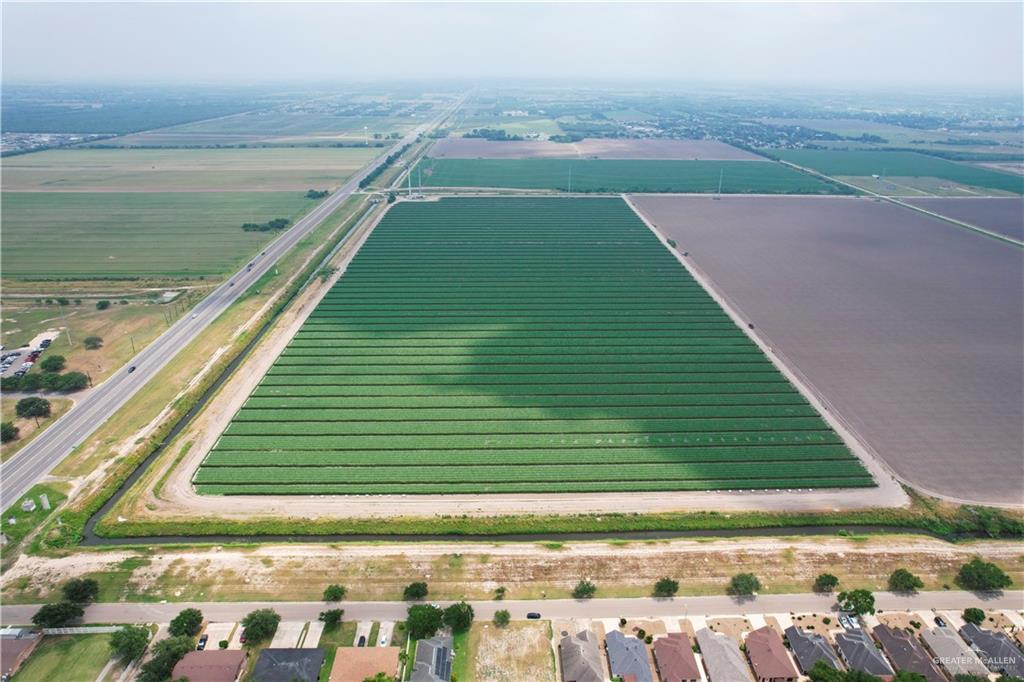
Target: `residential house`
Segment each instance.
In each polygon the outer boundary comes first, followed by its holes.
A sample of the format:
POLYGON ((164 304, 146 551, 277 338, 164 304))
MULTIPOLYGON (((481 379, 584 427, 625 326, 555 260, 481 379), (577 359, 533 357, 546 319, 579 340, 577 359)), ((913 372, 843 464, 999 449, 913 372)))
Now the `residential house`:
POLYGON ((684 633, 669 633, 668 635, 655 639, 653 643, 653 652, 656 668, 662 682, 700 682, 701 676, 698 664, 688 635, 684 633))
POLYGON ((795 682, 799 675, 790 658, 787 650, 780 635, 772 628, 766 626, 750 632, 745 641, 746 652, 758 682, 795 682))
POLYGON ((613 677, 619 677, 625 682, 653 682, 652 672, 648 660, 646 646, 643 640, 633 636, 628 636, 616 630, 607 634, 605 639, 610 671, 613 677))
POLYGON ((1024 679, 1024 656, 1005 634, 983 629, 969 623, 960 628, 960 633, 973 649, 987 668, 993 672, 1024 679))
POLYGON ((448 636, 435 636, 429 639, 420 640, 417 645, 412 675, 411 682, 451 682, 451 672, 454 655, 452 638, 448 636))
POLYGON ((867 673, 885 680, 890 680, 894 677, 895 673, 892 667, 864 629, 856 628, 837 633, 835 637, 836 645, 841 658, 849 669, 867 673))
POLYGON ((573 635, 568 635, 562 638, 559 643, 559 657, 563 682, 604 682, 604 675, 597 635, 588 629, 573 635))
POLYGON ((239 678, 245 662, 245 653, 241 650, 214 649, 199 651, 190 651, 174 666, 171 677, 172 680, 186 679, 190 682, 235 682, 239 678))
POLYGON ((827 665, 838 670, 842 670, 843 666, 839 658, 826 639, 822 635, 803 630, 791 625, 785 631, 786 637, 801 671, 806 675, 818 661, 822 661, 827 665))
POLYGON ((884 652, 892 662, 896 670, 913 672, 923 676, 929 682, 946 682, 944 676, 932 662, 932 658, 920 642, 914 635, 907 631, 880 624, 872 630, 874 637, 881 645, 884 652))
POLYGON ((707 674, 711 682, 752 682, 753 679, 746 661, 736 642, 726 635, 714 632, 706 628, 703 628, 696 633, 697 642, 707 674))

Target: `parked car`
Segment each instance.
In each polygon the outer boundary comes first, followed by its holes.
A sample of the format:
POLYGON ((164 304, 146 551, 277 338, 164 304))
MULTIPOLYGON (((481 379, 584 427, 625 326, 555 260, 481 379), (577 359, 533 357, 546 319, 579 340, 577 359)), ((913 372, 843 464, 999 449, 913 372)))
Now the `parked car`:
POLYGON ((243 630, 240 635, 239 640, 240 644, 245 644, 247 640, 246 632, 243 628, 243 630))
POLYGON ((941 617, 937 615, 934 619, 935 624, 940 627, 946 627, 947 625, 946 621, 941 617))
POLYGON ((40 343, 40 347, 45 349, 51 345, 52 341, 51 339, 45 339, 40 343))
POLYGON ((207 644, 208 638, 208 634, 202 634, 199 639, 197 646, 197 650, 201 651, 205 650, 207 644))
POLYGON ((526 615, 527 619, 535 620, 539 620, 541 618, 541 614, 537 612, 530 612, 526 615))
POLYGON ((364 636, 360 636, 358 642, 357 646, 360 647, 365 647, 366 645, 366 637, 364 636))

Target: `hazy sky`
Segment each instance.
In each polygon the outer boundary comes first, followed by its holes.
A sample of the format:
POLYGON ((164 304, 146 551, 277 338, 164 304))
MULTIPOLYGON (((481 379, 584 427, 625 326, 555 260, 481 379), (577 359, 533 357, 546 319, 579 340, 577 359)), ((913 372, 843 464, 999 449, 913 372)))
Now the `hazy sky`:
POLYGON ((3 76, 10 81, 252 82, 292 80, 365 80, 383 78, 480 78, 487 77, 676 80, 848 87, 927 88, 938 86, 1020 90, 1022 79, 1023 3, 841 3, 673 4, 505 3, 439 4, 422 2, 383 4, 274 3, 27 3, 3 2, 3 76))

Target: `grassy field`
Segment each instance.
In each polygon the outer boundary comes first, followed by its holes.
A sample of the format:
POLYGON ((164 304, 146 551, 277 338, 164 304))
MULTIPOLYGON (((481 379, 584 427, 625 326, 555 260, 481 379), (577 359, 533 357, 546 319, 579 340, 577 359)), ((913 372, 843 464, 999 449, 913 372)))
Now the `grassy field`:
POLYGON ((436 187, 495 187, 525 189, 551 189, 584 192, 654 192, 715 193, 721 177, 723 193, 835 194, 849 191, 780 164, 748 161, 629 160, 511 159, 445 159, 427 159, 421 163, 423 184, 436 187))
POLYGON ((881 175, 887 177, 934 177, 968 186, 986 188, 1019 194, 1024 193, 1024 177, 971 165, 949 161, 940 158, 912 152, 858 151, 789 149, 785 150, 766 150, 766 152, 783 160, 812 169, 831 176, 850 176, 869 177, 873 175, 881 175))
POLYGON ((453 132, 457 134, 463 134, 481 128, 503 129, 510 135, 526 136, 531 134, 548 135, 558 135, 564 132, 556 121, 550 118, 486 116, 471 115, 459 121, 453 132))
POLYGON ((14 682, 50 682, 57 680, 64 682, 94 682, 110 658, 109 634, 97 634, 96 635, 46 636, 20 670, 13 678, 14 682))
POLYGON ((39 424, 32 418, 19 418, 16 414, 17 399, 9 398, 5 395, 0 400, 0 412, 3 422, 12 422, 19 430, 19 437, 13 441, 4 444, 0 450, 0 461, 5 461, 13 456, 30 442, 39 434, 66 412, 72 405, 72 399, 47 396, 51 404, 51 416, 40 420, 39 424))
POLYGON ((91 278, 168 276, 173 277, 217 276, 240 266, 275 236, 270 232, 244 232, 240 226, 246 222, 263 222, 280 216, 294 220, 316 204, 299 192, 96 193, 4 192, 2 197, 4 213, 4 245, 1 262, 4 278, 91 278))
POLYGON ((202 493, 403 493, 673 490, 871 486, 871 478, 825 423, 620 199, 545 199, 447 199, 437 202, 400 204, 391 210, 231 423, 194 479, 202 493))
POLYGON ((375 147, 319 148, 200 149, 60 149, 18 156, 5 160, 2 171, 3 186, 6 191, 145 191, 157 192, 178 191, 253 191, 257 190, 304 191, 309 188, 334 189, 383 150, 375 147))

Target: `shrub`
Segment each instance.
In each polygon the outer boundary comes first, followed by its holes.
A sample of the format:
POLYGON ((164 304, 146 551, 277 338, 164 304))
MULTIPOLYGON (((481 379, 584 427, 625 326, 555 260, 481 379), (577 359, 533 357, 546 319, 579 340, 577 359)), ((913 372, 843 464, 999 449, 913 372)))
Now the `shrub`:
POLYGON ((428 585, 424 582, 413 582, 404 588, 403 595, 403 599, 406 601, 414 601, 424 599, 428 594, 428 585))
POLYGON ((504 586, 500 586, 495 589, 495 593, 494 600, 502 600, 506 597, 507 590, 504 586))
POLYGON ((110 646, 112 654, 124 664, 130 663, 141 656, 147 647, 150 633, 148 629, 144 627, 131 625, 126 625, 111 635, 110 646))
POLYGON ((471 626, 474 616, 474 611, 471 605, 463 601, 449 605, 444 611, 443 618, 443 623, 454 632, 459 633, 467 631, 471 626))
POLYGON ((835 575, 824 573, 818 576, 815 580, 813 588, 815 592, 828 593, 832 592, 838 586, 839 580, 835 575))
POLYGON ((742 573, 733 576, 727 589, 728 594, 736 596, 749 596, 760 590, 762 586, 758 578, 753 573, 742 573))
POLYGON ((964 621, 972 624, 979 625, 984 621, 986 617, 985 613, 981 608, 971 607, 964 610, 962 614, 962 617, 964 621))
POLYGON ((903 568, 899 568, 892 573, 888 580, 888 585, 890 590, 896 592, 914 592, 925 585, 920 578, 903 568))
POLYGON ((138 682, 164 682, 169 679, 174 667, 193 647, 192 637, 182 636, 175 636, 160 641, 153 645, 152 658, 143 665, 137 678, 138 682))
POLYGON ((493 622, 498 627, 504 627, 508 625, 510 621, 510 611, 502 609, 495 612, 493 622))
POLYGON ((331 584, 324 590, 323 597, 324 601, 330 602, 341 601, 346 596, 347 590, 344 586, 337 584, 331 584))
POLYGON ((39 366, 44 372, 53 373, 59 372, 65 368, 66 364, 66 357, 59 355, 49 355, 40 361, 39 366))
POLYGON ((325 611, 319 613, 319 620, 325 623, 325 627, 329 629, 338 626, 341 622, 344 613, 344 609, 333 609, 325 611))
POLYGON ((103 339, 98 336, 87 336, 83 341, 84 347, 88 350, 95 350, 101 348, 103 344, 103 339))
POLYGON ((679 587, 679 583, 671 578, 665 577, 657 581, 654 588, 653 596, 664 598, 673 597, 678 591, 679 587))
POLYGON ((597 590, 595 583, 581 579, 573 589, 571 593, 572 597, 576 599, 588 599, 593 597, 597 590))
POLYGON ((108 309, 111 305, 111 302, 108 300, 99 300, 95 303, 97 310, 101 310, 100 311, 108 309))
POLYGON ((19 428, 14 425, 13 422, 2 422, 0 425, 0 442, 6 443, 17 439, 19 434, 19 428))
POLYGON ((218 648, 224 650, 222 649, 227 649, 229 645, 229 641, 227 640, 220 640, 218 643, 218 648))

